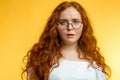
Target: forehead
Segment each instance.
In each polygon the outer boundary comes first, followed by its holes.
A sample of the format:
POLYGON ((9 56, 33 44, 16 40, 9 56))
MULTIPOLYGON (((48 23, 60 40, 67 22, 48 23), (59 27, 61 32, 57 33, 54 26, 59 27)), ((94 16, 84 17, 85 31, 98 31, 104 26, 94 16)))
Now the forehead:
POLYGON ((66 9, 60 14, 59 18, 62 19, 73 19, 73 18, 77 19, 81 19, 81 16, 79 12, 73 7, 70 7, 66 9))

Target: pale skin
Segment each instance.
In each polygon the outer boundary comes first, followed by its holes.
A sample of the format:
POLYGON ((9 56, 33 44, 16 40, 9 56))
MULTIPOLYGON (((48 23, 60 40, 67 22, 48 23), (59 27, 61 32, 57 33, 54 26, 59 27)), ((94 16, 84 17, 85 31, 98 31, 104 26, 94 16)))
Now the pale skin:
MULTIPOLYGON (((69 25, 66 27, 57 26, 57 29, 61 39, 62 39, 63 43, 61 50, 61 52, 63 56, 63 58, 74 61, 85 61, 87 60, 79 59, 78 56, 77 48, 78 44, 78 41, 81 36, 83 28, 83 23, 82 26, 81 24, 79 28, 75 29, 74 30, 73 26, 70 24, 69 25), (68 35, 68 34, 72 34, 73 35, 68 35)), ((72 22, 71 21, 75 19, 81 21, 82 22, 81 16, 79 12, 74 8, 72 7, 70 7, 68 8, 61 13, 59 18, 60 20, 64 19, 62 20, 66 20, 70 23, 72 22)), ((81 53, 82 54, 83 54, 82 50, 81 53)))

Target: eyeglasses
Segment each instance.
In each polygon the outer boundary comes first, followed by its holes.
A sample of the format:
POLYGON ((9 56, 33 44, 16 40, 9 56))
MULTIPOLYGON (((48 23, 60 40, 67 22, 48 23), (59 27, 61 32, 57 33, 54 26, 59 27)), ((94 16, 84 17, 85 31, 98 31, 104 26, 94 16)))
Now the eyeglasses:
POLYGON ((81 27, 82 23, 83 25, 82 21, 81 21, 77 19, 74 20, 70 21, 72 22, 68 22, 67 20, 62 20, 58 21, 58 26, 62 27, 66 27, 65 28, 69 26, 69 24, 71 24, 73 28, 77 28, 81 27))

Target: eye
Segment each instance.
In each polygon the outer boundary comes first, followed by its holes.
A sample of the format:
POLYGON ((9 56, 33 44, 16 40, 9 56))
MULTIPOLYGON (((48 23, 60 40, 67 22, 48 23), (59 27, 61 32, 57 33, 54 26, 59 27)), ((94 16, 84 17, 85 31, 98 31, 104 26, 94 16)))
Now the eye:
POLYGON ((72 23, 76 25, 81 23, 80 22, 79 20, 78 20, 73 20, 72 23))
POLYGON ((59 24, 65 26, 63 25, 67 25, 67 21, 66 20, 63 20, 59 21, 59 24))

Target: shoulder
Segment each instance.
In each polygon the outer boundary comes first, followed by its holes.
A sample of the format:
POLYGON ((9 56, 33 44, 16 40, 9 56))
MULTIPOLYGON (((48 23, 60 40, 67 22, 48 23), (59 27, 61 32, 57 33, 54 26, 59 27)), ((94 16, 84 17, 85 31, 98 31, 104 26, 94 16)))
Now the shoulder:
POLYGON ((106 74, 103 72, 102 71, 103 68, 99 67, 94 60, 93 65, 93 66, 95 69, 97 80, 108 80, 106 78, 106 74))
POLYGON ((106 78, 106 74, 104 73, 100 70, 96 69, 96 72, 97 80, 108 80, 106 78))

